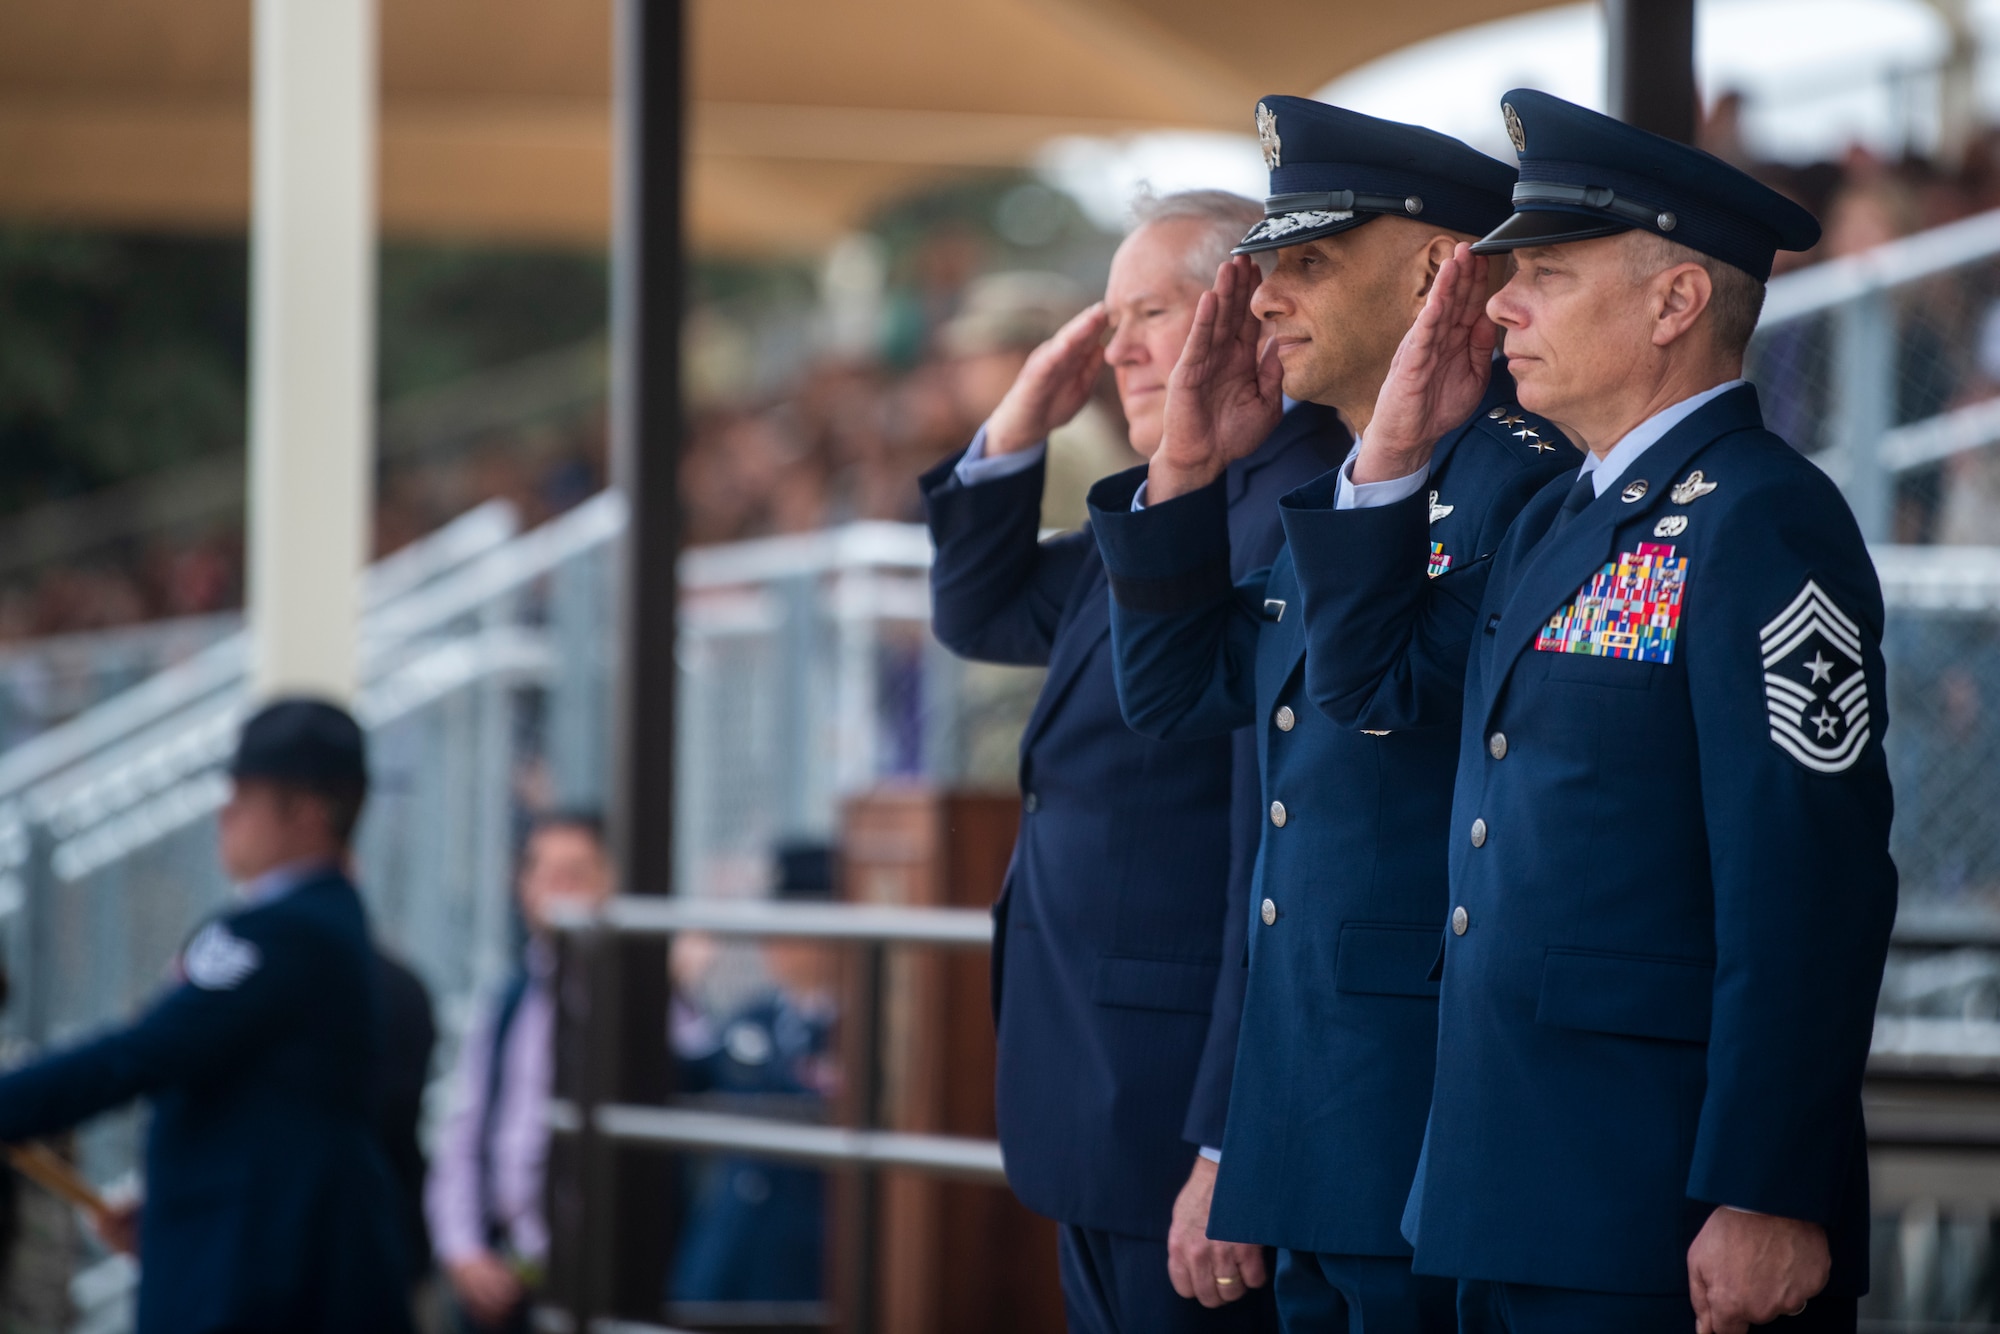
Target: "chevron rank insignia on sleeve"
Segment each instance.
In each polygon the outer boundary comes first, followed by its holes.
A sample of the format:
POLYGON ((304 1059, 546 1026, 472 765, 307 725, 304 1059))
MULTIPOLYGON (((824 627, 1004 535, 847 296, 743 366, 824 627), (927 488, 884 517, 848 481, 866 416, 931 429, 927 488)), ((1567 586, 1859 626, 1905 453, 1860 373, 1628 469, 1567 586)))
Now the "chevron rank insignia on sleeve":
POLYGON ((197 988, 210 991, 232 990, 252 976, 261 964, 261 954, 255 944, 236 935, 222 922, 211 922, 198 933, 182 954, 182 971, 187 981, 197 988))
POLYGON ((1862 754, 1870 737, 1869 705, 1859 626, 1840 610, 1815 582, 1809 579, 1791 603, 1759 632, 1771 739, 1803 766, 1818 773, 1835 774, 1849 769, 1862 754))

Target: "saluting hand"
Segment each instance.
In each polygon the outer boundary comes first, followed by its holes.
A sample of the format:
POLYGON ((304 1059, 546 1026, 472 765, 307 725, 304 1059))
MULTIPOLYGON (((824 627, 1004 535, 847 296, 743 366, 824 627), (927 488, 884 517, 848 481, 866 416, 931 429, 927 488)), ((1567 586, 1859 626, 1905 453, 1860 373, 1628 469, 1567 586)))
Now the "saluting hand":
POLYGON ((1395 354, 1353 468, 1352 480, 1359 484, 1404 478, 1425 466, 1439 437, 1462 422, 1478 405, 1489 383, 1497 331, 1485 314, 1488 261, 1462 242, 1440 267, 1423 308, 1395 354))
POLYGON ((1072 420, 1087 402, 1102 369, 1102 338, 1109 319, 1102 301, 1083 310, 1031 353, 1016 380, 986 423, 985 453, 990 457, 1018 452, 1046 439, 1050 432, 1072 420))
POLYGON ((1162 442, 1150 461, 1147 497, 1156 504, 1209 484, 1233 461, 1254 452, 1282 417, 1282 367, 1273 348, 1260 353, 1262 322, 1252 309, 1251 297, 1261 279, 1256 264, 1239 255, 1219 267, 1214 289, 1201 295, 1186 343, 1168 381, 1162 442))
POLYGON ((1697 1334, 1746 1334, 1750 1327, 1803 1311, 1809 1299, 1824 1289, 1830 1274, 1830 1256, 1824 1228, 1806 1221, 1719 1208, 1710 1215, 1688 1252, 1690 1295, 1697 1319, 1697 1334))

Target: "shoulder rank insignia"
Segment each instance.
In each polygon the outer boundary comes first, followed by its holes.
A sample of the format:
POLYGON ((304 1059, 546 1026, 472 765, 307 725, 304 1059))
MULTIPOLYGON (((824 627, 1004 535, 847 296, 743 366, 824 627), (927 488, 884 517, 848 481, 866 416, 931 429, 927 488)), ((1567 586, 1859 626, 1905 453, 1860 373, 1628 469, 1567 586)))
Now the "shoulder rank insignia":
POLYGON ((1440 505, 1439 500, 1439 494, 1435 489, 1429 492, 1429 522, 1434 523, 1452 513, 1455 507, 1451 505, 1440 505))
POLYGON ((182 971, 187 981, 197 988, 210 991, 232 990, 253 975, 262 962, 260 952, 254 944, 236 935, 222 922, 211 922, 198 933, 182 955, 182 971))
POLYGON ((1432 541, 1427 562, 1427 576, 1434 579, 1449 571, 1453 562, 1452 557, 1443 551, 1443 543, 1432 541))
POLYGON ((1674 486, 1669 493, 1671 501, 1677 505, 1685 505, 1716 490, 1718 484, 1706 480, 1701 470, 1694 470, 1682 481, 1674 486))
POLYGON ((1687 557, 1676 557, 1672 546, 1640 543, 1636 551, 1621 554, 1616 561, 1607 563, 1541 630, 1534 645, 1537 650, 1663 663, 1672 662, 1687 571, 1687 557))
POLYGON ((1810 578, 1790 604, 1759 632, 1771 740, 1806 768, 1824 774, 1842 773, 1858 760, 1870 737, 1869 706, 1859 627, 1810 578))
POLYGON ((1553 452, 1554 447, 1542 439, 1536 429, 1529 425, 1526 418, 1521 415, 1518 408, 1496 407, 1489 411, 1488 416, 1516 439, 1525 443, 1537 453, 1553 452))

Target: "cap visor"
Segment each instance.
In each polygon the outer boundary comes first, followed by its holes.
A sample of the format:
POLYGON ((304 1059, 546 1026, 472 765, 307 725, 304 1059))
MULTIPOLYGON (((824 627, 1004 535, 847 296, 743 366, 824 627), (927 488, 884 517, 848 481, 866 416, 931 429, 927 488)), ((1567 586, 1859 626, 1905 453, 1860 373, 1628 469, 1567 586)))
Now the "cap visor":
POLYGON ((1515 213, 1490 233, 1472 245, 1472 252, 1482 254, 1497 253, 1528 246, 1557 244, 1612 235, 1631 230, 1628 224, 1576 213, 1536 210, 1515 213))
POLYGON ((1378 214, 1366 212, 1346 211, 1330 216, 1316 210, 1270 215, 1251 228, 1243 241, 1230 252, 1239 255, 1282 248, 1334 235, 1358 227, 1378 214))

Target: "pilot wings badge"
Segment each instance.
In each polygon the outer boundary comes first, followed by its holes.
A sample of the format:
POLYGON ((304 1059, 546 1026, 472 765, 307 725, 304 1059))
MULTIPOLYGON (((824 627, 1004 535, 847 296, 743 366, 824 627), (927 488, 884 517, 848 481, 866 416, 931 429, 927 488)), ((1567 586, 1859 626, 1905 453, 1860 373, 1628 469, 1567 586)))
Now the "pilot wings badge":
POLYGON ((1429 494, 1429 522, 1433 524, 1452 513, 1455 507, 1451 505, 1440 505, 1439 500, 1439 493, 1433 489, 1429 494))
POLYGON ((255 944, 236 935, 222 922, 211 922, 196 935, 182 955, 182 971, 187 981, 199 989, 210 991, 231 991, 254 974, 261 962, 261 955, 255 944))
POLYGON ((1803 766, 1818 773, 1837 774, 1855 765, 1870 739, 1869 703, 1859 626, 1840 610, 1810 578, 1791 603, 1759 632, 1771 739, 1803 766))
POLYGON ((1281 161, 1281 141, 1278 133, 1276 114, 1261 102, 1256 107, 1255 122, 1263 157, 1267 170, 1277 170, 1281 161))

